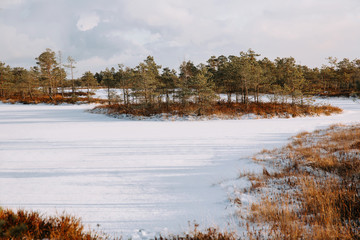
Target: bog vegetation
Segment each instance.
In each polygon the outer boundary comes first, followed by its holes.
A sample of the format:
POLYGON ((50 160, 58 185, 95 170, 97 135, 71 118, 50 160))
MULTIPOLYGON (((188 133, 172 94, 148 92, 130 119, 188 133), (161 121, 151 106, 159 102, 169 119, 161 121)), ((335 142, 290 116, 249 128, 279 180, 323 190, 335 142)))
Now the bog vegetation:
POLYGON ((264 163, 266 167, 261 174, 242 174, 241 177, 247 177, 251 182, 251 187, 244 189, 241 194, 245 193, 256 194, 261 201, 250 205, 250 209, 242 209, 240 197, 232 200, 243 210, 238 213, 243 216, 245 221, 254 223, 253 228, 249 227, 248 237, 254 239, 360 239, 360 124, 349 126, 333 126, 326 130, 321 130, 310 133, 305 132, 295 136, 290 144, 283 148, 270 151, 265 150, 254 159, 264 163))
MULTIPOLYGON (((46 239, 51 240, 119 240, 123 238, 114 238, 109 236, 104 233, 98 233, 94 231, 86 230, 84 226, 78 218, 67 215, 62 215, 54 217, 48 217, 41 215, 37 212, 33 212, 21 210, 15 212, 8 209, 0 209, 0 240, 31 240, 35 239, 44 240, 46 239)), ((211 239, 218 240, 237 240, 235 233, 225 231, 223 232, 216 228, 209 228, 203 231, 198 231, 198 226, 196 223, 193 228, 189 233, 181 235, 158 236, 154 236, 153 239, 158 240, 207 240, 211 239)))
POLYGON ((0 208, 0 239, 24 239, 28 240, 33 239, 52 239, 75 240, 87 240, 106 239, 99 234, 94 233, 85 230, 80 220, 71 216, 63 215, 56 217, 48 217, 38 214, 40 213, 21 210, 15 211, 0 208))
POLYGON ((221 104, 220 111, 227 112, 232 103, 241 104, 244 109, 266 108, 262 103, 262 94, 271 94, 270 101, 275 104, 288 104, 300 106, 307 105, 306 96, 316 95, 337 96, 341 95, 348 96, 359 94, 360 90, 360 60, 356 59, 352 61, 346 58, 340 61, 334 58, 329 58, 329 65, 325 65, 320 68, 310 68, 306 66, 297 64, 294 58, 277 58, 273 61, 266 58, 260 59, 258 54, 250 49, 246 52, 242 52, 237 56, 213 56, 204 64, 195 65, 190 61, 185 61, 179 66, 179 73, 167 67, 163 68, 155 62, 154 58, 150 56, 133 68, 125 67, 120 63, 117 68, 106 69, 97 73, 85 72, 80 79, 74 79, 74 71, 77 62, 70 56, 64 64, 60 51, 58 55, 52 49, 47 49, 36 58, 36 65, 28 70, 20 67, 12 67, 0 62, 0 99, 4 101, 30 103, 46 102, 51 103, 105 101, 93 98, 94 90, 99 87, 107 88, 107 106, 115 105, 120 112, 137 112, 139 106, 149 113, 153 114, 158 112, 167 113, 181 112, 201 115, 211 113, 214 106, 221 104), (220 101, 219 94, 227 96, 220 101))
POLYGON ((218 119, 237 119, 248 114, 252 114, 256 117, 265 118, 279 117, 284 118, 313 115, 317 116, 322 114, 327 115, 335 113, 339 113, 343 112, 340 108, 329 105, 313 105, 307 104, 299 105, 287 103, 261 103, 251 102, 247 104, 233 102, 229 103, 219 102, 211 104, 211 107, 205 108, 201 108, 195 103, 189 103, 185 106, 180 103, 162 104, 144 107, 142 104, 133 104, 129 106, 121 104, 104 105, 98 106, 90 112, 99 113, 105 113, 111 116, 120 117, 129 115, 141 118, 143 116, 149 117, 155 115, 159 115, 163 118, 173 119, 172 116, 181 116, 179 117, 190 116, 201 117, 203 116, 218 119))

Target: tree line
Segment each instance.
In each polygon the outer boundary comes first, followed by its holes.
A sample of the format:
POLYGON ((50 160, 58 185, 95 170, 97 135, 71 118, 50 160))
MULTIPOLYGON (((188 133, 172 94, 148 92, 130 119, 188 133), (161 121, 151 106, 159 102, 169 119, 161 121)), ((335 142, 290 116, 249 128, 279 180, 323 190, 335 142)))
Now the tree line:
POLYGON ((168 105, 175 102, 185 105, 191 102, 205 107, 219 101, 219 94, 227 94, 226 102, 247 103, 261 101, 261 94, 271 94, 271 101, 278 102, 289 101, 293 104, 302 103, 304 96, 317 94, 324 95, 347 95, 360 93, 360 59, 351 60, 345 58, 340 61, 333 57, 328 58, 328 65, 324 65, 320 68, 310 68, 304 65, 297 64, 293 57, 277 58, 273 61, 265 57, 261 59, 259 54, 250 49, 237 55, 210 57, 207 62, 196 65, 191 61, 185 61, 179 66, 179 71, 158 65, 152 56, 148 56, 143 62, 132 68, 119 64, 117 69, 109 68, 94 74, 89 71, 83 73, 81 78, 74 79, 74 71, 77 62, 70 56, 64 64, 61 53, 56 54, 52 49, 47 49, 36 58, 36 65, 28 70, 20 67, 11 67, 0 61, 0 98, 4 99, 13 97, 34 99, 39 96, 46 96, 51 100, 55 101, 55 96, 70 97, 76 97, 76 92, 79 87, 85 88, 89 101, 93 88, 102 87, 107 88, 107 99, 109 104, 118 103, 127 105, 136 103, 150 106, 158 104, 164 104, 168 105), (119 88, 122 91, 114 91, 119 88))
POLYGON ((90 89, 93 89, 97 84, 96 80, 91 72, 87 72, 79 79, 74 79, 74 72, 76 61, 69 55, 65 64, 63 61, 61 52, 56 53, 50 49, 48 49, 35 58, 36 66, 26 69, 22 67, 15 67, 13 68, 3 62, 0 62, 0 99, 16 99, 23 100, 28 98, 31 100, 35 100, 41 97, 45 96, 52 101, 56 101, 55 97, 59 95, 63 98, 67 96, 75 97, 76 93, 76 89, 80 86, 87 87, 90 94, 90 89), (70 89, 72 91, 66 91, 70 89))

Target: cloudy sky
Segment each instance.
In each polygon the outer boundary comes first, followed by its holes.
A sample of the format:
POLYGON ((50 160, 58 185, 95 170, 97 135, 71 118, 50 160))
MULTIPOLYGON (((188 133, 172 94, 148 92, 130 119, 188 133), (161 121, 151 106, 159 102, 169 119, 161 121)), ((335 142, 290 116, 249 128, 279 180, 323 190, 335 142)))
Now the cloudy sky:
POLYGON ((163 66, 177 69, 182 61, 191 60, 196 64, 206 61, 211 55, 236 55, 251 48, 264 57, 271 58, 293 56, 299 63, 314 67, 321 67, 329 56, 354 59, 360 57, 360 0, 197 0, 23 0, 0 0, 0 60, 12 66, 30 67, 35 65, 35 58, 48 47, 57 52, 61 50, 64 57, 71 56, 77 61, 77 76, 88 70, 95 72, 110 67, 116 67, 119 63, 133 67, 150 55, 154 56, 157 63, 163 66))

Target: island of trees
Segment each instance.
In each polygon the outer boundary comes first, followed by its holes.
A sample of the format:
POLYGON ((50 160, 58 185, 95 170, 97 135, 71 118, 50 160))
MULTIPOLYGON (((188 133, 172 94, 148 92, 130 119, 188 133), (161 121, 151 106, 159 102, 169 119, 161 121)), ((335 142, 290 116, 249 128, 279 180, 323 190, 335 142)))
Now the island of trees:
POLYGON ((259 54, 250 49, 237 55, 210 57, 207 62, 196 65, 191 61, 184 61, 179 67, 179 71, 158 65, 152 56, 148 56, 145 60, 133 68, 119 64, 117 68, 108 68, 96 73, 86 72, 78 79, 74 78, 75 61, 71 56, 64 61, 60 51, 57 55, 52 49, 47 49, 36 58, 36 66, 29 69, 18 67, 11 67, 0 61, 0 100, 7 102, 36 103, 41 102, 54 103, 99 102, 105 104, 101 107, 111 112, 122 114, 143 115, 147 116, 164 113, 179 115, 221 115, 234 116, 238 114, 251 113, 263 116, 285 114, 296 115, 338 112, 339 109, 328 106, 312 106, 307 100, 307 96, 357 96, 360 91, 360 59, 351 60, 345 58, 340 61, 333 57, 328 57, 328 65, 324 65, 320 68, 311 68, 296 63, 295 58, 277 58, 272 61, 267 58, 260 58, 259 54), (95 99, 93 91, 98 88, 105 88, 107 93, 107 99, 95 99))

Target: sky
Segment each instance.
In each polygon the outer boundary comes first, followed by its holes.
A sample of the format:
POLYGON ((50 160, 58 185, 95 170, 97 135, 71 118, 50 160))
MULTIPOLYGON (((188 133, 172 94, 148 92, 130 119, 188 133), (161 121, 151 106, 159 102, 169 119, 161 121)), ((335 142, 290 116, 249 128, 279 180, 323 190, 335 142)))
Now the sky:
POLYGON ((96 72, 123 64, 130 67, 136 66, 149 55, 154 56, 156 62, 160 65, 178 70, 181 62, 190 60, 197 64, 206 62, 211 56, 227 55, 239 55, 240 51, 246 51, 250 48, 262 56, 272 60, 278 57, 294 57, 298 63, 312 67, 320 67, 327 62, 326 58, 330 56, 340 59, 347 58, 351 59, 360 58, 360 0, 354 0, 221 0, 71 0, 0 0, 0 61, 14 67, 30 67, 36 65, 36 58, 48 48, 56 52, 61 51, 64 63, 69 55, 76 60, 76 75, 80 76, 86 71, 96 72))

